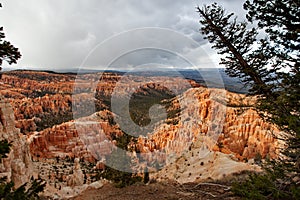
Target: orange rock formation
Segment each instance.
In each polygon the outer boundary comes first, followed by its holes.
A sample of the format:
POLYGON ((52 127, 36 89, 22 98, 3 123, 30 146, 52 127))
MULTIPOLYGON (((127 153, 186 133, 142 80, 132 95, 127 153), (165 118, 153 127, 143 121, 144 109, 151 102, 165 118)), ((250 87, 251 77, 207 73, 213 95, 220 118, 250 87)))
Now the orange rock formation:
POLYGON ((101 120, 96 120, 100 125, 104 135, 109 139, 111 135, 122 134, 120 127, 111 124, 112 113, 108 114, 107 108, 112 94, 118 97, 136 93, 146 95, 153 88, 160 92, 167 88, 171 91, 178 91, 178 96, 172 100, 172 105, 167 111, 175 115, 157 124, 156 129, 149 132, 147 138, 141 136, 138 140, 138 148, 143 152, 151 152, 164 149, 167 153, 172 152, 179 153, 187 148, 199 138, 208 143, 213 150, 229 154, 233 153, 240 160, 253 158, 257 155, 275 157, 277 152, 278 143, 273 136, 279 134, 279 130, 274 126, 264 121, 253 108, 255 98, 218 89, 207 89, 190 80, 183 84, 180 78, 148 77, 137 77, 130 75, 123 77, 114 73, 84 74, 80 75, 70 74, 52 74, 44 72, 17 71, 4 74, 0 88, 0 93, 8 98, 13 106, 17 126, 24 133, 30 135, 31 151, 35 157, 53 157, 59 155, 67 155, 79 157, 83 157, 88 160, 94 160, 86 146, 92 143, 96 145, 98 139, 102 145, 103 151, 109 152, 109 143, 105 146, 104 139, 94 137, 98 126, 77 126, 73 120, 72 114, 78 115, 76 108, 87 116, 97 111, 99 115, 103 115, 101 120), (90 138, 83 141, 77 130, 83 130, 90 138), (88 106, 97 103, 97 110, 93 110, 88 106), (72 111, 72 102, 79 100, 72 111), (209 136, 213 139, 208 139, 201 136, 209 136))
POLYGON ((7 140, 12 145, 8 154, 6 158, 2 158, 2 162, 0 164, 0 178, 7 177, 7 181, 13 181, 16 188, 20 186, 29 181, 33 173, 31 158, 29 150, 29 146, 26 140, 26 137, 20 133, 19 129, 15 128, 14 114, 11 106, 7 100, 0 96, 0 140, 7 140))

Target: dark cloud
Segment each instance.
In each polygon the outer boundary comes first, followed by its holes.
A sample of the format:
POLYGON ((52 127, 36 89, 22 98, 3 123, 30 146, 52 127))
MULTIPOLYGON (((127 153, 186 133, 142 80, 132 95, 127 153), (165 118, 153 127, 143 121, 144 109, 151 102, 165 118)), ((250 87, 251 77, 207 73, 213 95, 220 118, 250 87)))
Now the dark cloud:
MULTIPOLYGON (((196 65, 198 60, 203 60, 203 56, 197 54, 192 51, 200 49, 192 42, 188 42, 184 37, 190 38, 196 41, 200 46, 206 44, 199 32, 199 18, 195 8, 198 5, 208 4, 214 1, 209 0, 190 1, 176 0, 117 0, 113 1, 101 0, 42 0, 38 1, 34 0, 9 0, 2 2, 3 6, 0 12, 1 25, 3 25, 8 39, 20 49, 23 56, 18 65, 19 68, 31 67, 32 68, 45 68, 49 69, 78 67, 92 50, 100 43, 115 35, 134 29, 140 29, 144 27, 153 27, 166 28, 182 34, 181 38, 176 34, 167 35, 164 33, 159 37, 152 36, 151 33, 147 33, 142 31, 132 32, 132 35, 118 36, 115 42, 111 40, 105 50, 99 49, 94 52, 94 56, 90 57, 85 63, 87 67, 103 67, 106 63, 106 59, 110 59, 115 56, 123 58, 122 63, 117 63, 124 67, 142 63, 166 63, 173 64, 178 61, 178 57, 173 54, 178 53, 191 58, 196 65), (159 47, 160 45, 174 51, 167 53, 165 52, 160 55, 153 51, 144 51, 139 54, 130 54, 126 57, 126 49, 134 49, 134 47, 143 47, 143 45, 159 47), (99 57, 95 56, 95 52, 102 55, 99 57)), ((242 4, 240 0, 225 0, 220 2, 226 9, 240 13, 242 10, 242 4)), ((216 55, 209 55, 214 58, 216 55)))

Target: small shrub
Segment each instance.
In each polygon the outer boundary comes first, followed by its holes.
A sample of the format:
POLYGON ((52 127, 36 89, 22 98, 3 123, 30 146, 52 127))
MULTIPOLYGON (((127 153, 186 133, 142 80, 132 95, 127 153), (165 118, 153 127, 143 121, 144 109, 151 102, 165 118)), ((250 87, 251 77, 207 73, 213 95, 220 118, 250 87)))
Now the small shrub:
POLYGON ((31 200, 40 199, 39 195, 38 194, 43 191, 46 184, 43 180, 39 179, 37 180, 33 180, 30 184, 30 186, 26 191, 27 183, 24 184, 18 188, 14 190, 13 191, 14 183, 12 182, 6 183, 6 178, 2 178, 1 180, 0 178, 0 199, 11 200, 31 200))
POLYGON ((7 141, 8 140, 3 140, 1 141, 0 142, 0 159, 5 158, 7 158, 7 155, 5 154, 8 154, 10 150, 11 145, 12 144, 7 141))
POLYGON ((115 187, 120 188, 135 184, 135 183, 140 182, 142 181, 142 177, 138 176, 135 174, 128 172, 120 171, 115 169, 108 166, 107 165, 105 169, 100 175, 99 173, 100 177, 102 177, 113 182, 115 187))
POLYGON ((243 182, 234 182, 232 185, 232 192, 237 195, 246 199, 255 199, 259 200, 272 199, 291 199, 289 200, 296 199, 300 199, 300 187, 294 183, 283 182, 283 180, 278 179, 278 173, 270 171, 266 171, 265 173, 261 174, 250 174, 248 179, 243 182))

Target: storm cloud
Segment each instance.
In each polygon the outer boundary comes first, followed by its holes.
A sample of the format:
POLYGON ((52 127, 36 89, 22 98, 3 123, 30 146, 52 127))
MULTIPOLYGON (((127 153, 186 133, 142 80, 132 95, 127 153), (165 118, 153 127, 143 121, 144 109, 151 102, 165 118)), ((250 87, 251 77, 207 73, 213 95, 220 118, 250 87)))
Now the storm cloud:
MULTIPOLYGON (((211 61, 206 61, 208 55, 216 63, 217 57, 199 32, 199 16, 195 9, 197 5, 209 4, 214 1, 208 0, 189 1, 179 0, 117 0, 113 1, 103 0, 6 0, 2 2, 3 7, 0 11, 0 23, 3 27, 8 40, 21 50, 22 57, 17 66, 13 67, 22 68, 57 69, 76 68, 82 65, 89 68, 103 68, 109 63, 115 68, 124 68, 136 65, 143 65, 149 63, 157 63, 165 65, 175 65, 179 62, 181 67, 188 66, 178 54, 183 55, 192 60, 194 64, 209 67, 211 61), (158 33, 160 28, 163 33, 158 33), (138 53, 138 49, 143 49, 138 53), (147 27, 155 27, 155 29, 147 27)), ((244 12, 242 8, 242 0, 225 0, 218 2, 229 11, 240 15, 244 12)))

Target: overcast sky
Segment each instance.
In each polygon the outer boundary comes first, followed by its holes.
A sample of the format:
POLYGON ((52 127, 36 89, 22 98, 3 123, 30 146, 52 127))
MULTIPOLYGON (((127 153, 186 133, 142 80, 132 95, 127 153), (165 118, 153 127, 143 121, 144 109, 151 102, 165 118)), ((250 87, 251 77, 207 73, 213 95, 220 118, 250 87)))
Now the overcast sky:
MULTIPOLYGON (((210 67, 212 61, 207 61, 207 55, 214 63, 218 63, 217 56, 208 47, 207 42, 202 39, 203 36, 199 33, 199 17, 195 7, 214 2, 209 0, 103 0, 1 0, 3 7, 0 11, 0 25, 4 27, 4 31, 8 40, 21 50, 22 57, 15 67, 25 69, 35 69, 39 68, 52 70, 56 69, 77 68, 82 65, 89 68, 107 68, 107 65, 116 68, 125 68, 131 66, 141 65, 145 66, 149 63, 157 63, 165 66, 178 64, 183 67, 187 67, 189 62, 200 67, 210 67)), ((219 3, 229 11, 234 12, 243 17, 242 0, 220 0, 219 3)), ((9 67, 5 62, 3 67, 9 67)))

